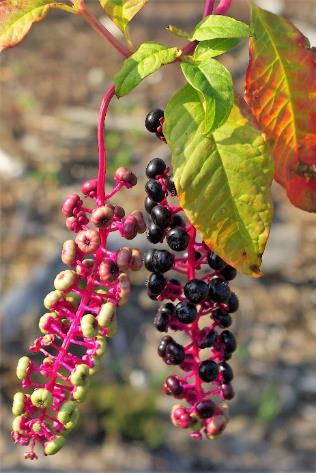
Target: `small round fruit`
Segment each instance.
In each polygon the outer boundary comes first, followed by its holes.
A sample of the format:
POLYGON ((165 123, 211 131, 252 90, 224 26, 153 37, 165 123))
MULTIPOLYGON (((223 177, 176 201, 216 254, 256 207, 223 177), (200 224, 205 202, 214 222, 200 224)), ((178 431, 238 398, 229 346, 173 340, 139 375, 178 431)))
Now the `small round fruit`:
POLYGON ((215 413, 216 409, 216 406, 214 402, 210 400, 204 400, 199 402, 195 405, 195 409, 197 414, 200 418, 205 419, 212 417, 215 413))
POLYGON ((184 360, 185 356, 185 353, 183 347, 179 344, 173 341, 167 345, 166 350, 166 354, 164 358, 167 363, 170 364, 177 365, 181 364, 184 360))
POLYGON ((233 313, 237 311, 239 307, 239 301, 237 295, 233 292, 231 292, 231 294, 227 302, 228 310, 229 313, 233 313))
POLYGON ((172 268, 174 261, 174 255, 169 252, 170 251, 164 250, 157 250, 153 252, 152 259, 152 264, 154 268, 154 271, 157 272, 163 273, 168 271, 172 268))
POLYGON ((152 209, 158 204, 150 198, 148 195, 145 199, 144 204, 145 209, 147 213, 151 214, 152 209))
POLYGON ((209 296, 212 301, 222 303, 227 301, 229 299, 231 292, 229 286, 227 282, 216 278, 209 283, 209 296))
POLYGON ((207 299, 209 293, 209 289, 208 285, 204 281, 197 279, 193 279, 191 280, 185 284, 184 289, 184 293, 188 300, 193 303, 195 304, 199 304, 203 302, 207 299))
POLYGON ((224 330, 221 334, 220 336, 220 340, 223 344, 226 352, 230 354, 231 353, 232 353, 236 350, 237 346, 236 340, 233 334, 233 333, 228 330, 224 330))
POLYGON ((224 261, 217 255, 214 252, 210 251, 207 256, 207 260, 210 267, 216 270, 220 270, 224 268, 226 265, 225 261, 224 261))
POLYGON ((165 287, 167 282, 163 275, 159 273, 152 273, 149 278, 147 284, 148 288, 152 294, 157 295, 158 295, 162 292, 165 287))
POLYGON ((152 133, 156 133, 160 125, 160 121, 164 116, 164 111, 160 109, 156 109, 148 113, 145 119, 145 126, 148 131, 152 133))
POLYGON ((209 330, 204 337, 198 344, 199 348, 201 349, 208 348, 213 346, 216 340, 217 336, 216 332, 213 330, 209 330))
POLYGON ((195 320, 197 316, 197 310, 194 304, 189 303, 185 302, 179 302, 176 306, 176 316, 179 321, 184 324, 190 324, 195 321, 195 320))
POLYGON ((164 198, 165 197, 165 193, 162 188, 161 184, 157 181, 153 179, 151 179, 146 183, 145 188, 145 190, 150 199, 157 203, 161 202, 164 198))
POLYGON ((178 398, 182 398, 183 396, 184 390, 182 385, 179 379, 175 376, 170 376, 168 377, 167 377, 164 383, 164 389, 166 393, 167 394, 171 394, 175 397, 178 398))
POLYGON ((171 225, 170 224, 172 219, 172 215, 171 211, 167 208, 160 205, 156 205, 152 210, 151 212, 151 216, 154 223, 158 226, 162 228, 166 228, 171 225))
POLYGON ((173 341, 172 337, 171 337, 167 335, 161 338, 158 348, 158 355, 163 358, 166 354, 166 351, 167 345, 173 341))
POLYGON ((158 158, 153 158, 148 164, 146 168, 146 176, 149 178, 155 178, 163 174, 166 168, 166 164, 165 163, 162 159, 158 158))
POLYGON ((187 247, 189 242, 189 238, 188 234, 184 228, 179 227, 175 227, 168 232, 166 236, 166 240, 170 248, 175 251, 184 251, 187 247))
POLYGON ((206 361, 202 361, 199 367, 199 375, 202 381, 207 382, 211 382, 215 380, 217 378, 219 369, 217 363, 211 360, 204 360, 206 361))
POLYGON ((221 376, 224 383, 228 383, 232 381, 234 376, 233 371, 231 367, 228 363, 224 362, 223 362, 219 364, 219 372, 221 376))
POLYGON ((235 393, 233 387, 230 383, 225 383, 221 385, 221 390, 222 398, 225 400, 231 400, 235 397, 235 393))
POLYGON ((147 238, 151 243, 156 244, 163 241, 164 235, 164 231, 158 226, 153 223, 152 223, 148 226, 146 234, 147 238))
POLYGON ((222 276, 228 281, 234 280, 237 275, 237 270, 231 266, 230 265, 226 265, 221 271, 222 276))
POLYGON ((168 328, 169 321, 169 317, 168 314, 164 313, 158 312, 155 317, 153 322, 154 326, 158 331, 162 332, 166 332, 168 328))
POLYGON ((174 181, 173 176, 168 176, 166 180, 166 184, 168 191, 172 194, 170 195, 176 196, 177 194, 177 192, 174 181))

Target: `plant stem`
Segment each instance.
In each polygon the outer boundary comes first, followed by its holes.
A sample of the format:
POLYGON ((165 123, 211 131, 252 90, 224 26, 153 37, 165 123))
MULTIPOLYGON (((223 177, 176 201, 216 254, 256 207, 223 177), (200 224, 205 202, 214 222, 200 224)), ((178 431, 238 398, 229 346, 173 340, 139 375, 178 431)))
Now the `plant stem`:
POLYGON ((97 184, 97 205, 100 206, 104 205, 105 201, 105 190, 106 168, 106 151, 104 131, 104 127, 107 111, 110 103, 115 93, 115 86, 113 83, 106 91, 103 97, 101 104, 99 113, 98 128, 98 139, 99 161, 98 173, 97 184))
POLYGON ((96 31, 114 47, 120 54, 126 58, 130 56, 131 52, 107 30, 107 28, 100 23, 86 8, 86 7, 83 1, 80 5, 78 12, 92 27, 96 31))
POLYGON ((204 7, 203 16, 204 17, 209 15, 213 13, 212 12, 214 7, 215 0, 206 0, 204 7))
POLYGON ((225 14, 230 7, 232 2, 232 0, 221 0, 214 13, 218 15, 222 15, 225 14))

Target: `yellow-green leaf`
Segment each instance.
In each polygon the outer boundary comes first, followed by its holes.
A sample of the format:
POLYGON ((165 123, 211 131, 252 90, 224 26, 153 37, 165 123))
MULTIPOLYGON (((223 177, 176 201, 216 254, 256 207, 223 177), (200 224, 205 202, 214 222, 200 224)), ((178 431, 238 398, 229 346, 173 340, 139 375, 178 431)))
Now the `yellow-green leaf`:
POLYGON ((207 41, 203 41, 199 43, 195 50, 194 55, 194 61, 205 61, 209 59, 220 55, 230 50, 236 46, 239 42, 239 38, 218 38, 207 41))
POLYGON ((250 29, 248 25, 231 17, 219 15, 211 15, 206 17, 196 26, 191 39, 193 40, 204 41, 219 38, 237 38, 246 37, 250 35, 250 29))
POLYGON ((37 22, 43 19, 51 8, 57 8, 65 10, 69 12, 76 13, 74 9, 62 3, 49 0, 3 0, 0 4, 0 51, 6 48, 12 47, 22 41, 29 31, 33 23, 37 22))
POLYGON ((242 114, 235 105, 228 120, 212 134, 205 136, 202 132, 204 117, 204 110, 198 93, 190 86, 186 84, 171 100, 165 110, 164 134, 172 152, 172 162, 175 182, 179 197, 180 203, 188 217, 206 243, 222 258, 242 273, 256 277, 260 275, 261 258, 267 241, 272 217, 271 185, 273 174, 273 165, 263 136, 242 114))
POLYGON ((135 53, 125 60, 121 69, 114 78, 116 95, 119 96, 123 96, 127 94, 139 84, 143 79, 157 70, 163 65, 174 61, 181 53, 181 51, 175 47, 169 48, 160 43, 152 42, 144 42, 135 53))
POLYGON ((229 116, 234 102, 233 83, 230 72, 220 63, 216 60, 210 58, 206 61, 197 63, 181 62, 181 68, 183 73, 189 84, 202 95, 202 100, 205 112, 205 117, 203 129, 203 133, 208 133, 214 130, 223 124, 229 116))
POLYGON ((128 39, 129 39, 127 27, 128 24, 134 17, 144 6, 148 0, 99 0, 101 5, 107 14, 113 21, 123 32, 128 39))

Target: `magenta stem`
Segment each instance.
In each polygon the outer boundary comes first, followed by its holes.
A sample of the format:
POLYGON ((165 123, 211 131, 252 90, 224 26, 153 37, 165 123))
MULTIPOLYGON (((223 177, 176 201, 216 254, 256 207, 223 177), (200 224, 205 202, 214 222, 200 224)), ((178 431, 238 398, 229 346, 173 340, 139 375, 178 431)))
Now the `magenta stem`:
POLYGON ((208 16, 208 15, 212 14, 212 13, 214 6, 215 0, 206 0, 204 7, 203 16, 204 17, 208 16))
POLYGON ((222 15, 225 14, 230 7, 232 3, 232 0, 221 0, 219 4, 215 10, 214 14, 218 15, 222 15))
POLYGON ((105 190, 106 168, 106 154, 105 139, 104 126, 107 113, 109 105, 111 101, 115 94, 115 86, 113 83, 107 90, 104 95, 101 104, 99 113, 98 128, 98 137, 99 159, 99 164, 97 182, 97 205, 100 206, 104 205, 105 201, 105 190))

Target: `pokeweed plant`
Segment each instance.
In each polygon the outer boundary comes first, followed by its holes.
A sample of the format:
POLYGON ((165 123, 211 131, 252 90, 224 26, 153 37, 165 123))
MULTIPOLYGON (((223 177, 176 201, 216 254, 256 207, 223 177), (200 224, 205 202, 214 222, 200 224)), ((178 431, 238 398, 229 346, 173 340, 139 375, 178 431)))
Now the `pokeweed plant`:
POLYGON ((106 246, 108 233, 117 231, 129 241, 146 228, 140 210, 126 216, 122 208, 108 201, 122 188, 134 186, 137 180, 132 171, 119 167, 114 178, 116 183, 112 191, 105 193, 106 158, 104 124, 111 99, 126 96, 148 76, 166 64, 177 63, 182 72, 185 85, 175 92, 164 110, 156 109, 148 114, 145 121, 146 128, 169 146, 172 157, 171 169, 159 157, 148 163, 145 208, 150 216, 146 237, 154 244, 165 242, 174 253, 164 249, 153 249, 144 256, 145 266, 152 273, 147 282, 148 295, 153 299, 164 302, 153 322, 160 332, 180 331, 187 341, 183 346, 167 334, 160 341, 158 353, 168 365, 179 365, 185 374, 168 376, 162 387, 165 393, 185 402, 174 406, 171 413, 172 422, 179 427, 192 429, 192 438, 215 438, 225 429, 228 419, 227 401, 235 395, 232 387, 233 371, 227 362, 236 348, 236 340, 228 328, 232 322, 232 315, 238 308, 238 299, 227 283, 240 273, 259 278, 262 255, 268 238, 272 217, 271 184, 273 177, 285 188, 292 203, 303 210, 316 211, 316 70, 315 51, 301 32, 285 19, 251 4, 251 26, 226 15, 233 0, 206 0, 201 20, 190 33, 171 25, 166 28, 171 34, 188 41, 183 47, 172 47, 148 40, 134 50, 127 26, 148 0, 98 0, 105 12, 124 33, 127 46, 113 36, 87 8, 85 0, 2 0, 0 4, 0 50, 14 46, 22 40, 35 22, 42 20, 51 9, 60 9, 81 16, 125 58, 124 62, 102 99, 98 127, 99 169, 97 178, 83 183, 82 194, 67 195, 62 207, 67 227, 75 233, 74 239, 64 242, 61 260, 69 267, 54 278, 55 289, 43 300, 47 311, 38 322, 42 333, 29 350, 42 355, 42 359, 23 357, 18 361, 17 374, 24 390, 15 394, 13 405, 13 440, 30 448, 26 458, 36 458, 35 445, 43 445, 45 455, 56 453, 64 444, 78 417, 78 405, 86 395, 90 376, 95 372, 106 347, 106 338, 116 334, 116 309, 126 301, 131 287, 126 271, 140 269, 142 260, 139 250, 127 247, 112 253, 106 246), (244 100, 235 94, 231 74, 216 58, 249 38, 250 59, 247 71, 244 100), (179 273, 182 281, 163 275, 169 270, 179 273), (92 199, 93 206, 86 204, 85 199, 92 199))

